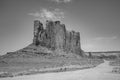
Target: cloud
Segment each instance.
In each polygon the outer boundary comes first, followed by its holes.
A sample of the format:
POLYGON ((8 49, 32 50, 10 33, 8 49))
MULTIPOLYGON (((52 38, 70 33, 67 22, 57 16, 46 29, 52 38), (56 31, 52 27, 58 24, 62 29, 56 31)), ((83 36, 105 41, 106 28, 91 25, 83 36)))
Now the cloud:
POLYGON ((93 40, 96 40, 98 41, 103 40, 113 40, 117 39, 117 36, 113 36, 111 37, 98 37, 93 40))
POLYGON ((29 13, 27 14, 35 17, 40 17, 40 13, 38 12, 34 13, 29 13))
POLYGON ((32 13, 27 14, 33 16, 36 18, 44 20, 54 20, 52 21, 58 20, 62 20, 64 17, 64 12, 60 11, 60 9, 49 10, 44 8, 42 9, 38 12, 32 13))
POLYGON ((73 0, 50 0, 58 3, 68 3, 72 1, 73 0))

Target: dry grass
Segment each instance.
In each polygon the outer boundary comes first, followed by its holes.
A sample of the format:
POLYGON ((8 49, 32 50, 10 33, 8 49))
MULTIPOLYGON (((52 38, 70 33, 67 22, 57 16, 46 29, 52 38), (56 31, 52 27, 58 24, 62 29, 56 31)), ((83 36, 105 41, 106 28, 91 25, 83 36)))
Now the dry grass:
POLYGON ((115 59, 110 61, 110 65, 114 67, 113 68, 112 72, 115 73, 116 73, 120 74, 120 59, 115 59))
POLYGON ((37 54, 33 56, 32 54, 29 56, 24 54, 23 56, 21 55, 17 57, 16 55, 16 57, 10 56, 6 58, 1 59, 0 64, 0 72, 6 72, 1 74, 0 73, 0 77, 6 77, 4 76, 11 77, 13 75, 26 75, 39 73, 54 72, 68 71, 71 70, 82 69, 94 67, 100 64, 101 63, 103 63, 103 60, 98 59, 82 58, 77 58, 77 59, 74 57, 59 56, 55 56, 48 54, 50 55, 37 54), (70 67, 71 66, 73 67, 70 67))
POLYGON ((117 73, 120 74, 120 66, 118 67, 114 67, 112 71, 113 73, 117 73))
POLYGON ((113 59, 115 60, 111 60, 110 63, 111 66, 120 66, 120 59, 113 59))

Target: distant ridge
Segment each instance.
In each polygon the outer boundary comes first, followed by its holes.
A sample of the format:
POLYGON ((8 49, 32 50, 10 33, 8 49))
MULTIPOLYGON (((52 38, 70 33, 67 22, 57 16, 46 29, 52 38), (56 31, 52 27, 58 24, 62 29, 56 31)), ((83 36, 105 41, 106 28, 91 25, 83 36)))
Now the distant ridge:
POLYGON ((96 51, 90 53, 120 53, 120 51, 97 51, 95 52, 96 51))

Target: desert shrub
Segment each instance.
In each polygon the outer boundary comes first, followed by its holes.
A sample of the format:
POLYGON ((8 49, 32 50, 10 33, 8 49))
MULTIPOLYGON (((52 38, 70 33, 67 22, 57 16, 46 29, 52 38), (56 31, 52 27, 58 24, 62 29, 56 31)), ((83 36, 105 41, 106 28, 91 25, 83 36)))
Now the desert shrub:
POLYGON ((112 59, 116 59, 118 57, 114 55, 110 55, 108 56, 107 57, 107 58, 112 59))
POLYGON ((118 57, 114 55, 109 55, 109 56, 102 54, 102 55, 98 57, 101 59, 116 59, 118 57))
POLYGON ((90 58, 92 58, 92 55, 90 51, 89 53, 88 53, 90 58))
POLYGON ((120 66, 120 59, 117 59, 110 61, 110 65, 113 66, 120 66))
POLYGON ((9 73, 5 72, 1 74, 0 73, 0 78, 9 77, 13 77, 12 73, 9 73))
POLYGON ((115 73, 120 73, 120 67, 117 67, 113 68, 112 72, 115 73))

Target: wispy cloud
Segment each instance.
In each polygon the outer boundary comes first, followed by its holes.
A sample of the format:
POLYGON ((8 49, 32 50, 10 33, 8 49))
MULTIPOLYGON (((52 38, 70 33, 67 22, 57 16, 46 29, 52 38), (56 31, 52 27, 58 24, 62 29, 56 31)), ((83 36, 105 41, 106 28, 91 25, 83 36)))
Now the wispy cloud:
POLYGON ((93 40, 95 40, 99 41, 100 40, 113 40, 117 39, 117 36, 113 36, 111 37, 98 37, 93 40))
POLYGON ((59 3, 68 3, 72 1, 73 0, 49 0, 52 1, 59 3))
POLYGON ((60 20, 64 18, 64 12, 63 12, 59 9, 49 10, 44 8, 42 9, 38 12, 32 13, 27 14, 33 16, 36 18, 38 18, 44 20, 51 20, 55 21, 56 20, 60 20))

